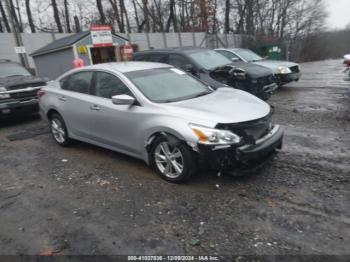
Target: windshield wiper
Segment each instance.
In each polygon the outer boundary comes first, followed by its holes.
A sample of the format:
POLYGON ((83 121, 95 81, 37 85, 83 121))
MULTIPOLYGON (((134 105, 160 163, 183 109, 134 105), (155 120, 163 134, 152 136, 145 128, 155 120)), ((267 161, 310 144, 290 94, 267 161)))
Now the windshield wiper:
POLYGON ((168 100, 163 100, 157 102, 159 103, 166 103, 179 102, 185 100, 187 100, 203 96, 214 92, 215 91, 211 91, 207 90, 209 91, 205 91, 189 97, 184 97, 176 99, 168 100))
POLYGON ((212 91, 206 91, 199 93, 196 95, 192 97, 191 96, 191 100, 193 98, 195 98, 207 95, 208 94, 212 93, 212 91))
POLYGON ((25 76, 27 75, 22 75, 17 74, 13 75, 6 76, 9 77, 21 76, 25 76))

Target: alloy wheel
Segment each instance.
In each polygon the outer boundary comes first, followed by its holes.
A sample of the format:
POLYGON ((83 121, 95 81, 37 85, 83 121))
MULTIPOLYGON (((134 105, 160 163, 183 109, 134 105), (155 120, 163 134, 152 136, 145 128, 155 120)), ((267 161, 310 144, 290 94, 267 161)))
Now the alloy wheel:
POLYGON ((65 142, 66 138, 66 135, 63 126, 62 122, 59 119, 55 118, 51 120, 51 128, 53 136, 56 141, 61 144, 65 142))
POLYGON ((184 168, 184 159, 182 154, 179 148, 175 146, 171 146, 168 142, 162 142, 157 145, 157 146, 154 152, 155 152, 155 162, 160 172, 164 175, 170 178, 175 178, 179 177, 182 173, 184 168))

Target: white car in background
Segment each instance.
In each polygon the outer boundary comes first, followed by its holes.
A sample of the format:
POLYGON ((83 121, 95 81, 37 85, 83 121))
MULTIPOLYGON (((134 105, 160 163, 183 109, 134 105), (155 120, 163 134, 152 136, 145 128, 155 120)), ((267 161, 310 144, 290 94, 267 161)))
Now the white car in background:
POLYGON ((301 75, 300 68, 298 64, 293 62, 272 60, 265 59, 260 56, 252 51, 248 49, 238 48, 232 48, 230 49, 216 49, 216 51, 233 61, 243 61, 248 63, 252 63, 266 67, 272 70, 276 78, 278 85, 281 86, 290 82, 297 81, 300 79, 301 75))

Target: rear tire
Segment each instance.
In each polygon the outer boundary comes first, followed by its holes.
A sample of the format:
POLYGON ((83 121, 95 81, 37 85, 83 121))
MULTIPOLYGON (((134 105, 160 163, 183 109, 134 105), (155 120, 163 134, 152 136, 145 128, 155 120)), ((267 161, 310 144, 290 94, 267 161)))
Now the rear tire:
POLYGON ((71 139, 69 138, 67 129, 65 123, 63 119, 59 114, 55 113, 51 115, 50 120, 50 127, 51 133, 55 141, 61 146, 66 147, 70 145, 71 141, 71 139))
POLYGON ((194 155, 190 148, 186 144, 174 137, 169 138, 162 136, 155 139, 150 151, 150 163, 153 169, 158 173, 160 177, 167 181, 175 183, 183 183, 189 180, 196 172, 196 160, 194 155))

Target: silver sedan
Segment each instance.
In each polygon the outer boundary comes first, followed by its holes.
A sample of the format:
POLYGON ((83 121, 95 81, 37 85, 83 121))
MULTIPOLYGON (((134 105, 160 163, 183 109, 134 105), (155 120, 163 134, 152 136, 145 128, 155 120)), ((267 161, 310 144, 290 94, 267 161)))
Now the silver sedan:
POLYGON ((200 168, 206 168, 222 171, 230 170, 244 166, 249 168, 271 156, 282 145, 283 131, 279 126, 271 123, 272 110, 267 103, 243 91, 223 87, 215 91, 205 84, 180 70, 165 64, 141 62, 129 62, 125 63, 108 63, 75 69, 52 81, 38 93, 42 117, 49 121, 53 137, 59 145, 68 146, 73 139, 82 141, 127 154, 143 160, 155 169, 162 178, 172 182, 185 182, 200 168))

